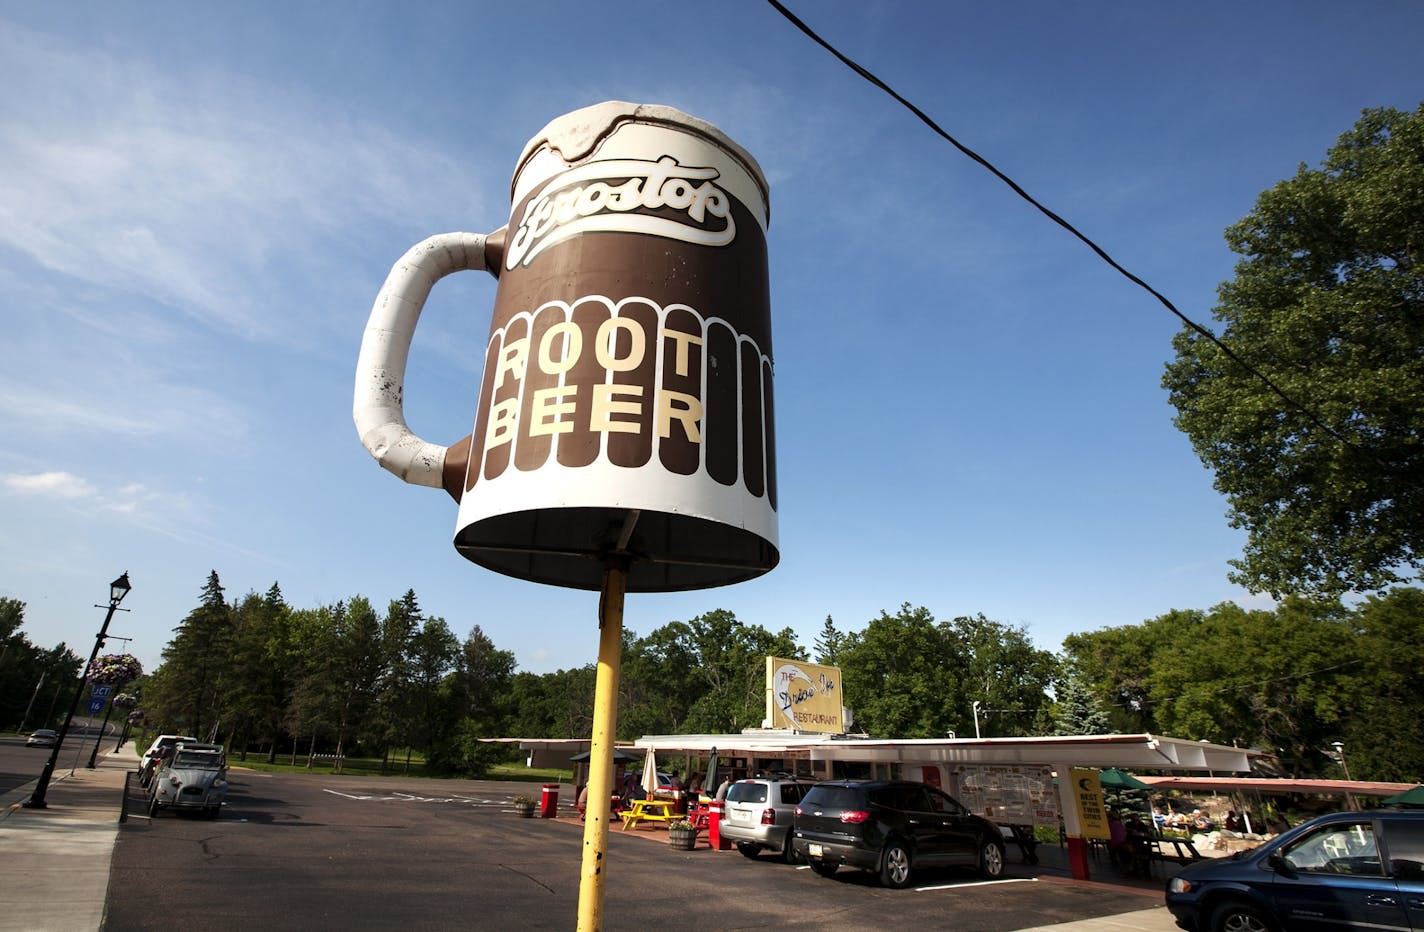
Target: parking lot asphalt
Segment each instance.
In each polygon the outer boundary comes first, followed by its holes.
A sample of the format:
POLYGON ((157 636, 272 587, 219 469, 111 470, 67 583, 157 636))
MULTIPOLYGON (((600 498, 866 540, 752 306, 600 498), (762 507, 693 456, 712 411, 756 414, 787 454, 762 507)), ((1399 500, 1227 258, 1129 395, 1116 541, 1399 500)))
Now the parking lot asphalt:
MULTIPOLYGON (((137 751, 130 745, 101 759, 95 769, 58 770, 47 794, 48 809, 25 809, 21 805, 33 790, 33 782, 0 797, 0 857, 5 867, 0 873, 0 930, 56 930, 60 932, 85 932, 104 928, 112 859, 119 833, 126 780, 137 759, 137 751)), ((1130 884, 1072 880, 1060 848, 1042 846, 1040 866, 1034 871, 1036 880, 1116 895, 1132 891, 1140 896, 1143 907, 1094 918, 1025 928, 1025 932, 1169 932, 1177 927, 1162 905, 1161 884, 1130 884)), ((647 843, 662 843, 649 833, 647 843)))

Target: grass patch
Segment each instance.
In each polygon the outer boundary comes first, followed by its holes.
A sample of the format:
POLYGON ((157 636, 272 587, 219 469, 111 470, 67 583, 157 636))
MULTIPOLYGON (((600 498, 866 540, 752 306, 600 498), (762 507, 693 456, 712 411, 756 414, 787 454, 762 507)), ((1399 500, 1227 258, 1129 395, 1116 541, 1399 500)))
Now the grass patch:
MULTIPOLYGON (((275 762, 267 763, 265 755, 250 754, 245 762, 237 755, 229 755, 229 766, 265 772, 310 773, 336 776, 449 778, 456 775, 429 772, 422 758, 413 757, 407 770, 403 753, 399 758, 393 756, 382 772, 380 758, 346 758, 339 774, 332 759, 316 759, 308 769, 304 755, 298 755, 296 764, 292 765, 290 755, 278 755, 275 762)), ((550 782, 569 782, 572 776, 570 771, 548 768, 530 769, 518 763, 500 763, 492 766, 483 779, 537 783, 550 782)))

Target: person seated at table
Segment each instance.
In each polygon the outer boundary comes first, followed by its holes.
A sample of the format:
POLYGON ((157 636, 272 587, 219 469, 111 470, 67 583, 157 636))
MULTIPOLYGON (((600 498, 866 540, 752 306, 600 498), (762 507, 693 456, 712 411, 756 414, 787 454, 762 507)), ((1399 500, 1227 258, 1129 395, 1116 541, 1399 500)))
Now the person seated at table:
POLYGON ((1208 815, 1198 809, 1193 811, 1191 818, 1191 827, 1194 832, 1199 833, 1206 833, 1212 831, 1213 827, 1213 823, 1208 815))
POLYGON ((1244 829, 1240 818, 1237 814, 1235 810, 1229 810, 1224 822, 1224 826, 1226 830, 1239 833, 1244 829))
POLYGON ((1127 867, 1131 860, 1128 848, 1128 840, 1126 827, 1116 810, 1109 809, 1107 814, 1109 833, 1107 847, 1110 859, 1114 866, 1121 872, 1125 872, 1127 867))
POLYGON ((1157 829, 1159 830, 1165 826, 1166 822, 1166 816, 1164 815, 1159 807, 1154 806, 1152 809, 1152 813, 1153 821, 1157 829))
POLYGON ((1125 849, 1126 859, 1126 873, 1130 876, 1134 875, 1144 877, 1149 876, 1150 848, 1150 834, 1147 826, 1135 812, 1125 823, 1126 838, 1125 849))
POLYGON ((686 813, 687 797, 684 791, 684 785, 680 777, 679 771, 675 768, 669 772, 675 812, 681 813, 686 813))

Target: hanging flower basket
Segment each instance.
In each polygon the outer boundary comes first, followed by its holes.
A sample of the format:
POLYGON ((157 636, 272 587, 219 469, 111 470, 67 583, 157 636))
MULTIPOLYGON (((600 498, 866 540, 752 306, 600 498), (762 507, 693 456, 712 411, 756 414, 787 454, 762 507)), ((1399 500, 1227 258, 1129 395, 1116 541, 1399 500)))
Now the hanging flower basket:
POLYGON ((124 709, 133 709, 137 707, 139 700, 138 696, 127 693, 119 693, 112 699, 112 703, 115 708, 124 709))
POLYGON ((88 680, 91 684, 120 686, 138 678, 143 672, 141 664, 133 654, 109 654, 96 657, 89 668, 88 680))
POLYGON ((697 836, 697 828, 692 822, 684 820, 669 823, 668 834, 668 845, 675 850, 693 850, 696 844, 697 836))

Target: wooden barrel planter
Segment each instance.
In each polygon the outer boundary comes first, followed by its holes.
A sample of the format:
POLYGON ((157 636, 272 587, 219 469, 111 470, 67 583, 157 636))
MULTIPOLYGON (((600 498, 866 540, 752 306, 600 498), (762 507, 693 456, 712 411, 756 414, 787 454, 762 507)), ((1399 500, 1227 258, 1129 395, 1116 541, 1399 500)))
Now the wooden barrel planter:
POLYGON ((515 812, 522 818, 532 818, 534 814, 535 804, 533 801, 521 801, 514 802, 515 812))
POLYGON ((676 850, 693 850, 696 844, 697 836, 697 829, 692 825, 670 827, 668 831, 668 842, 670 847, 676 850))

